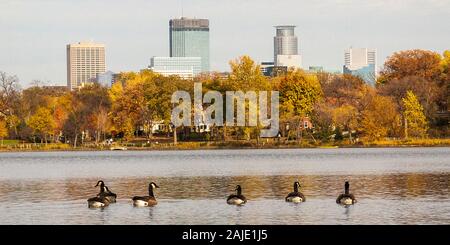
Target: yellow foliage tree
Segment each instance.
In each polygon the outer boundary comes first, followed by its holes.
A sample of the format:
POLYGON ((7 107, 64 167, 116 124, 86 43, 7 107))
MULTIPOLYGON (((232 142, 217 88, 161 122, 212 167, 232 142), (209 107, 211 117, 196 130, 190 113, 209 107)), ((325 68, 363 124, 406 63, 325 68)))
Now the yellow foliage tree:
POLYGON ((288 74, 280 79, 279 83, 280 99, 281 113, 287 117, 298 116, 309 116, 313 109, 314 104, 322 97, 322 91, 321 86, 316 76, 304 73, 302 70, 290 70, 288 74))
POLYGON ((3 139, 8 136, 8 131, 6 122, 4 120, 0 120, 0 131, 1 145, 3 145, 3 139))
POLYGON ((52 113, 49 109, 44 107, 41 107, 37 109, 36 113, 32 115, 28 121, 28 125, 33 131, 41 136, 41 143, 42 143, 44 139, 47 144, 47 135, 52 135, 56 126, 52 113))
POLYGON ((300 70, 289 70, 287 75, 278 79, 276 86, 280 93, 280 116, 282 121, 287 122, 295 129, 297 139, 301 139, 301 130, 303 117, 310 117, 314 106, 321 98, 323 94, 320 83, 316 75, 307 74, 300 70))
POLYGON ((391 134, 397 129, 400 122, 400 118, 395 104, 391 98, 378 95, 374 95, 370 100, 366 108, 362 112, 362 117, 360 125, 360 129, 364 138, 370 141, 378 140, 391 134))
POLYGON ((428 124, 426 118, 424 114, 424 110, 422 106, 415 95, 412 91, 407 91, 406 97, 402 99, 403 104, 404 106, 404 110, 403 114, 404 118, 405 138, 408 138, 408 136, 419 137, 425 137, 428 128, 428 124))
POLYGON ((350 105, 344 105, 334 109, 332 113, 333 122, 335 126, 348 130, 349 134, 349 138, 351 142, 352 140, 352 134, 351 132, 357 127, 358 111, 356 108, 350 105))

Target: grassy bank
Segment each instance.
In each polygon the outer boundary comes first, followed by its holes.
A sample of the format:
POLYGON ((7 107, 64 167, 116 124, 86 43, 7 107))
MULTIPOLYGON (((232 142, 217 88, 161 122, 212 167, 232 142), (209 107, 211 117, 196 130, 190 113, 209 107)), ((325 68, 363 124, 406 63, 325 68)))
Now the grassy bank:
POLYGON ((410 139, 408 140, 383 140, 365 143, 364 146, 369 147, 379 146, 384 147, 408 146, 412 147, 413 146, 428 146, 426 147, 435 146, 450 146, 450 139, 410 139))
MULTIPOLYGON (((207 142, 179 142, 176 146, 172 143, 155 143, 151 144, 145 143, 117 143, 112 146, 127 148, 127 150, 191 150, 214 149, 266 149, 289 148, 362 148, 385 147, 450 147, 450 139, 410 139, 408 140, 384 140, 369 142, 360 142, 356 144, 351 144, 347 141, 324 143, 308 141, 296 142, 298 141, 288 141, 267 140, 258 142, 254 141, 237 141, 215 142, 211 141, 207 142)), ((6 152, 47 151, 77 151, 100 150, 111 150, 111 145, 97 145, 91 144, 75 148, 71 145, 59 143, 39 144, 41 143, 23 143, 11 141, 5 142, 0 147, 0 151, 6 152)))

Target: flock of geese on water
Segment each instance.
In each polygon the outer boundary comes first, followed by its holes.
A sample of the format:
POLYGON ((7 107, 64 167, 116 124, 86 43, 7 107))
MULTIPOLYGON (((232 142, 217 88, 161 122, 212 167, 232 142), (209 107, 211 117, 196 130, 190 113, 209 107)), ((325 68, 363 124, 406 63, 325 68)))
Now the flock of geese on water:
MULTIPOLYGON (((95 187, 100 186, 100 192, 94 197, 88 199, 88 207, 93 208, 100 208, 108 206, 111 203, 115 203, 116 201, 117 195, 109 190, 102 180, 99 180, 95 186, 95 187)), ((157 204, 157 201, 154 194, 154 189, 159 187, 155 182, 150 182, 148 188, 148 196, 134 196, 132 199, 134 206, 139 207, 153 206, 157 204)), ((336 199, 336 203, 347 206, 355 204, 357 202, 354 195, 349 192, 349 188, 350 186, 348 181, 346 181, 344 187, 344 193, 340 194, 336 199)), ((307 201, 305 197, 299 190, 301 184, 297 181, 296 181, 293 186, 293 192, 289 193, 285 198, 285 202, 299 203, 307 201)), ((231 205, 244 205, 247 201, 246 197, 242 193, 242 189, 240 185, 237 185, 235 191, 237 193, 229 195, 227 199, 227 203, 231 205)))

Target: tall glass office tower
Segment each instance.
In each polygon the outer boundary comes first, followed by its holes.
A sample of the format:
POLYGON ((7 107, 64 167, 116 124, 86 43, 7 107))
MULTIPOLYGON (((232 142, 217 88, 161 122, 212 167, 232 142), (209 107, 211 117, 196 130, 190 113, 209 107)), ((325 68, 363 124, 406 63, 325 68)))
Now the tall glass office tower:
POLYGON ((295 26, 291 25, 283 25, 281 26, 275 26, 276 30, 276 35, 274 38, 274 60, 275 66, 282 66, 300 68, 302 64, 301 57, 298 53, 298 41, 297 37, 294 32, 295 26))
POLYGON ((172 19, 169 21, 170 57, 201 57, 201 72, 207 72, 210 70, 209 63, 209 19, 191 19, 184 17, 178 19, 172 19))

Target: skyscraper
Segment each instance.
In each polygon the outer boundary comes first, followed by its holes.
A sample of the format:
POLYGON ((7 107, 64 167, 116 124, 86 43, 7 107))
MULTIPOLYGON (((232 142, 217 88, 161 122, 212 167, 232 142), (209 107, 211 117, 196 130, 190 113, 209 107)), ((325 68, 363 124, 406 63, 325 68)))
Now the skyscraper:
POLYGON ((207 72, 210 70, 209 57, 209 19, 193 19, 182 17, 179 19, 171 19, 169 22, 170 57, 201 57, 201 72, 207 72))
POLYGON ((99 44, 90 42, 81 42, 74 44, 68 44, 66 48, 67 54, 67 85, 70 90, 74 89, 79 87, 86 83, 95 82, 98 74, 104 73, 106 69, 105 64, 105 47, 103 44, 99 44))
POLYGON ((298 39, 294 32, 295 26, 291 25, 284 25, 282 26, 275 26, 276 30, 276 35, 274 38, 274 60, 275 66, 280 66, 293 67, 300 68, 302 64, 301 57, 298 53, 298 39))
POLYGON ((349 74, 357 76, 364 80, 367 84, 373 85, 375 84, 376 74, 376 49, 360 48, 350 48, 345 51, 344 58, 345 64, 343 68, 343 74, 349 74))

